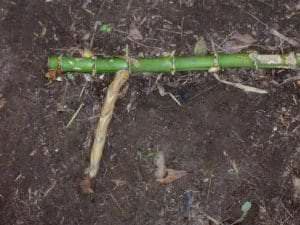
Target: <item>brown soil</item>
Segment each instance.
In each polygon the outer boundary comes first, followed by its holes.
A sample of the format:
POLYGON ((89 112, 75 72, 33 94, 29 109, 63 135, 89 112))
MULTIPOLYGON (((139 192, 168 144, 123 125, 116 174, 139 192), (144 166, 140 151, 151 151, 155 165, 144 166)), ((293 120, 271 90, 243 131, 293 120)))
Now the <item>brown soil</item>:
POLYGON ((258 43, 252 48, 264 52, 298 50, 269 33, 265 26, 254 17, 271 26, 287 36, 300 39, 300 23, 299 14, 292 15, 296 0, 265 0, 195 1, 191 0, 171 1, 162 0, 124 1, 120 0, 86 1, 71 0, 63 1, 24 0, 20 1, 2 0, 0 6, 0 167, 2 178, 0 184, 0 224, 80 224, 84 225, 129 224, 153 225, 174 224, 214 224, 212 218, 229 225, 241 216, 240 207, 247 201, 252 201, 252 207, 241 224, 295 225, 300 224, 299 205, 293 198, 292 179, 292 164, 298 158, 300 126, 299 110, 300 96, 299 87, 292 83, 277 85, 285 79, 297 73, 288 70, 262 71, 230 70, 222 73, 222 77, 269 90, 269 95, 250 94, 220 83, 206 73, 164 75, 157 81, 180 100, 184 106, 179 106, 168 96, 160 96, 156 86, 157 75, 131 76, 128 92, 119 102, 112 122, 100 171, 94 183, 95 196, 86 196, 80 193, 79 184, 88 162, 89 151, 97 118, 110 77, 99 78, 88 81, 81 75, 72 80, 49 83, 45 77, 47 56, 56 53, 70 53, 72 47, 81 48, 88 46, 91 36, 95 35, 93 50, 102 55, 123 55, 127 44, 131 55, 136 56, 142 53, 147 56, 159 55, 176 50, 176 54, 192 54, 197 35, 202 35, 210 46, 210 39, 220 45, 232 31, 254 35, 258 43), (168 185, 161 186, 155 181, 153 157, 159 151, 165 152, 167 167, 187 171, 188 175, 168 185), (144 37, 140 40, 127 39, 128 32, 133 22, 144 37), (96 21, 112 25, 112 33, 101 33, 99 29, 94 33, 93 28, 96 21), (69 129, 65 128, 68 122, 81 103, 85 105, 69 129), (191 195, 194 201, 188 203, 191 195))

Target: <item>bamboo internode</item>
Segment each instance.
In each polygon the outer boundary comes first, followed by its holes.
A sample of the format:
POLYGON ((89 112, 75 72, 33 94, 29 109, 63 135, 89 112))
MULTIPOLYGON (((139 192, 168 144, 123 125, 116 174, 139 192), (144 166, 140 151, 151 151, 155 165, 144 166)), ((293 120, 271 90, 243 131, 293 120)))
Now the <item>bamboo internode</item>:
POLYGON ((153 73, 160 72, 158 73, 165 72, 174 73, 178 71, 216 71, 226 69, 242 68, 249 69, 295 69, 300 68, 300 53, 276 54, 259 54, 255 52, 251 53, 225 54, 217 54, 201 56, 170 56, 150 58, 140 58, 118 57, 105 58, 103 57, 80 58, 64 56, 51 56, 48 60, 48 66, 50 71, 69 72, 75 72, 96 74, 107 73, 113 73, 122 70, 127 70, 133 73, 140 72, 138 73, 147 72, 153 73))

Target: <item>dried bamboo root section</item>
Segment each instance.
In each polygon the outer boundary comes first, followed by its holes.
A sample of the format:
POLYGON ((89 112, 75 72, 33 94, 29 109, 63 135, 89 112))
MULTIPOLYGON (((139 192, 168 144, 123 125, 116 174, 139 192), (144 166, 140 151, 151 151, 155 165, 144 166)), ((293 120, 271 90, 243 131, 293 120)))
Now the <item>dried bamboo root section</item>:
POLYGON ((81 185, 83 192, 89 193, 93 192, 90 186, 90 179, 95 177, 97 175, 99 168, 101 158, 103 154, 107 133, 108 128, 112 117, 116 102, 119 96, 122 86, 125 84, 129 77, 129 72, 126 70, 122 70, 117 72, 115 78, 109 86, 101 112, 100 116, 95 133, 94 141, 91 150, 90 161, 90 165, 86 172, 87 175, 82 182, 81 185))

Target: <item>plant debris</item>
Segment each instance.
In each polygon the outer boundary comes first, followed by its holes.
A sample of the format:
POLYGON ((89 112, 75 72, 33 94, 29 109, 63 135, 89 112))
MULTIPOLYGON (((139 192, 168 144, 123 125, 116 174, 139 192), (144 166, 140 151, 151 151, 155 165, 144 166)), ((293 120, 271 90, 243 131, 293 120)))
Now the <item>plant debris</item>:
POLYGON ((224 84, 232 86, 242 90, 246 92, 250 92, 260 94, 268 94, 268 91, 261 89, 253 87, 246 85, 244 85, 240 83, 235 83, 224 80, 223 80, 215 73, 212 75, 220 82, 224 84))
POLYGON ((163 152, 158 152, 157 156, 154 159, 154 163, 156 166, 155 176, 158 182, 164 185, 169 184, 181 178, 182 177, 187 175, 187 172, 182 170, 176 170, 167 168, 165 164, 165 157, 163 152))
POLYGON ((82 108, 83 108, 84 104, 85 103, 81 103, 77 110, 75 112, 72 116, 67 125, 66 124, 66 128, 69 128, 72 124, 74 120, 75 120, 79 113, 82 108))
POLYGON ((178 106, 182 106, 181 102, 174 96, 176 95, 174 95, 170 92, 165 91, 165 88, 161 85, 157 83, 157 88, 159 92, 160 95, 163 96, 169 95, 176 103, 178 106))
POLYGON ((236 53, 241 51, 241 50, 249 48, 252 45, 256 42, 256 39, 254 38, 249 34, 242 34, 238 32, 234 32, 234 33, 231 37, 222 47, 223 50, 228 53, 236 53))
POLYGON ((292 38, 286 36, 276 30, 272 28, 270 29, 270 33, 282 40, 287 42, 294 47, 296 47, 300 46, 299 42, 295 40, 292 38))
POLYGON ((143 36, 135 24, 136 23, 131 23, 130 25, 128 38, 130 39, 137 40, 135 41, 143 40, 143 36))

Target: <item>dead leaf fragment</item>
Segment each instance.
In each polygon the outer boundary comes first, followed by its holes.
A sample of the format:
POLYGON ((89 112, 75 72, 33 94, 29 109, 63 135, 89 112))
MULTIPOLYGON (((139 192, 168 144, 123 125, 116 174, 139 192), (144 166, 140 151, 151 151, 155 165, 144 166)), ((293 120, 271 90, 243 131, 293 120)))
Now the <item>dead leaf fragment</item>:
POLYGON ((131 39, 138 41, 138 40, 142 40, 143 38, 142 34, 141 33, 137 27, 133 22, 130 26, 129 31, 129 36, 127 36, 131 39))
POLYGON ((182 170, 166 169, 167 174, 164 178, 158 179, 157 180, 159 183, 164 185, 169 184, 181 178, 182 177, 187 175, 187 172, 182 170))
POLYGON ((247 48, 256 42, 256 39, 254 38, 249 34, 242 34, 238 32, 235 32, 231 37, 223 46, 224 51, 231 53, 239 52, 242 50, 247 48))
POLYGON ((236 32, 231 38, 234 40, 242 42, 247 44, 251 44, 255 42, 257 40, 255 39, 249 34, 242 34, 238 32, 236 32))

